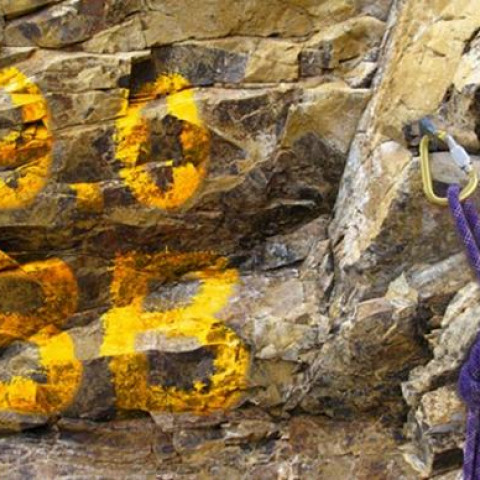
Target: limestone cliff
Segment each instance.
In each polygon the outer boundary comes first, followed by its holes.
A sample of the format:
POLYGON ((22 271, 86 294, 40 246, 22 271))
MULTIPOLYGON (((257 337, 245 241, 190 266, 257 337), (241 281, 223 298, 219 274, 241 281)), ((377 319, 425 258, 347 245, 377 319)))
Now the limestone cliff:
MULTIPOLYGON (((420 479, 455 480, 462 462, 464 408, 457 396, 455 382, 462 361, 480 326, 480 289, 468 265, 446 209, 429 204, 422 192, 418 154, 418 120, 427 114, 461 141, 474 157, 480 152, 480 0, 203 0, 0 0, 0 431, 0 476, 10 479, 78 478, 407 480, 420 479)), ((439 144, 431 154, 437 189, 462 178, 439 144)))

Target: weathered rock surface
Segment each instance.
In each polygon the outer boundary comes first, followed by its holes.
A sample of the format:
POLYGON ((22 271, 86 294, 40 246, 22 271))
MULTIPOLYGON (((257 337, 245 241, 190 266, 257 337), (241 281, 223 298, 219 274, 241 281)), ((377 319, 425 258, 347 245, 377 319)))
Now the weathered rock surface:
POLYGON ((169 422, 165 417, 160 425, 146 419, 114 421, 104 424, 97 424, 75 421, 61 421, 56 428, 46 433, 37 432, 2 439, 2 464, 0 472, 16 480, 30 477, 57 478, 115 478, 119 477, 175 479, 186 478, 221 478, 227 475, 232 479, 251 478, 329 478, 415 479, 413 471, 403 464, 401 455, 395 449, 394 432, 387 428, 380 428, 372 422, 335 422, 303 416, 281 421, 275 420, 256 410, 244 410, 197 424, 186 418, 169 422))
MULTIPOLYGON (((417 120, 427 114, 469 148, 479 172, 480 1, 344 1, 94 0, 0 1, 0 428, 0 475, 10 478, 216 478, 451 480, 457 477, 462 459, 465 409, 456 392, 457 373, 479 328, 479 291, 445 209, 429 205, 423 194, 419 172, 417 120)), ((443 193, 447 184, 464 180, 440 145, 433 145, 431 159, 436 188, 443 193)))
MULTIPOLYGON (((337 267, 330 311, 337 318, 342 332, 348 325, 344 319, 358 314, 360 306, 376 297, 386 298, 402 277, 404 295, 411 299, 409 303, 402 300, 406 325, 410 321, 416 331, 413 335, 423 346, 424 360, 418 360, 419 366, 402 371, 398 362, 396 371, 403 376, 402 393, 409 409, 405 431, 411 443, 405 446, 405 458, 418 472, 419 478, 427 478, 456 468, 462 457, 464 409, 456 394, 455 384, 459 368, 477 332, 478 322, 474 320, 477 296, 474 278, 463 255, 451 221, 444 210, 428 204, 422 193, 417 155, 418 132, 411 124, 426 114, 433 115, 437 123, 452 131, 474 154, 477 148, 474 102, 475 80, 468 67, 475 56, 475 39, 478 22, 474 3, 452 1, 441 5, 431 4, 426 9, 417 2, 407 1, 394 10, 387 31, 391 32, 384 46, 384 56, 372 101, 359 126, 359 131, 351 147, 330 230, 337 267), (434 74, 439 68, 447 74, 439 78, 434 74)), ((437 187, 443 192, 447 183, 462 181, 461 173, 447 163, 448 156, 439 152, 432 157, 437 187)), ((361 364, 360 353, 355 356, 361 364)))

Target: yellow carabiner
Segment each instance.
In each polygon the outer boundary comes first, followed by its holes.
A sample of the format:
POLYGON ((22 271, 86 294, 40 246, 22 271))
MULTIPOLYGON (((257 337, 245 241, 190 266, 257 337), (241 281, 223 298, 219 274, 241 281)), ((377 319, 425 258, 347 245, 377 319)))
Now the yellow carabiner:
MULTIPOLYGON (((427 198, 431 203, 442 206, 448 206, 448 199, 445 197, 439 197, 434 193, 432 175, 429 163, 429 135, 424 135, 420 143, 420 150, 421 170, 424 192, 427 198)), ((469 180, 466 186, 462 190, 460 194, 460 200, 463 201, 472 195, 476 189, 478 184, 478 177, 474 168, 472 168, 468 175, 469 180)), ((446 136, 446 132, 442 131, 436 135, 443 141, 446 136)))

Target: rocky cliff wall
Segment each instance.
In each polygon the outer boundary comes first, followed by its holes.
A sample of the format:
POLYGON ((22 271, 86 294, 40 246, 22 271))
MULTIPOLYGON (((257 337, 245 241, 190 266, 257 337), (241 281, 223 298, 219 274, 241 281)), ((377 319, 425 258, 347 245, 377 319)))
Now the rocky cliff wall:
MULTIPOLYGON (((478 318, 480 291, 468 266, 446 210, 429 204, 420 190, 417 120, 427 114, 453 134, 474 154, 479 153, 480 1, 453 0, 422 2, 415 0, 225 0, 0 0, 3 33, 0 54, 0 425, 0 473, 6 478, 309 479, 455 479, 462 460, 464 410, 454 388, 458 369, 480 325, 478 318)), ((461 178, 439 146, 431 158, 438 189, 461 178)))

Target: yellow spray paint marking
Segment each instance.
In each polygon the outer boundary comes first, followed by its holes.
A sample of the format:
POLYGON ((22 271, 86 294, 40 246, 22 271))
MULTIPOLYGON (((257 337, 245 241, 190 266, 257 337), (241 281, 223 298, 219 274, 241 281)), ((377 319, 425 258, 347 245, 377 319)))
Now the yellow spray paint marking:
POLYGON ((48 111, 46 102, 38 87, 16 68, 8 68, 0 71, 0 90, 9 94, 12 104, 20 108, 22 113, 23 130, 9 132, 0 139, 0 166, 16 168, 9 181, 0 177, 0 208, 7 209, 13 209, 28 206, 45 186, 49 172, 52 159, 52 139, 48 125, 48 111))
POLYGON ((171 254, 141 255, 134 253, 117 257, 111 289, 114 306, 103 318, 104 330, 104 340, 100 355, 113 357, 110 364, 116 390, 117 406, 122 409, 136 409, 152 411, 167 410, 201 413, 235 406, 245 386, 249 363, 249 353, 241 339, 215 317, 227 303, 238 280, 238 271, 226 267, 226 260, 210 254, 171 254), (199 346, 210 347, 215 355, 214 370, 208 386, 197 380, 191 392, 174 387, 167 387, 148 384, 149 365, 146 355, 136 352, 135 343, 139 335, 149 331, 158 332, 168 338, 195 338, 199 346), (148 292, 148 282, 153 279, 167 281, 176 279, 189 272, 191 278, 199 281, 200 287, 189 304, 157 312, 143 312, 143 302, 148 292))
MULTIPOLYGON (((28 283, 38 285, 43 297, 41 306, 25 313, 0 311, 0 346, 4 347, 16 339, 26 339, 47 325, 61 326, 67 318, 76 311, 78 294, 77 282, 69 266, 59 259, 52 259, 44 261, 34 262, 23 265, 19 268, 0 271, 0 305, 2 305, 2 298, 9 300, 9 289, 13 285, 20 285, 28 283)), ((22 295, 20 291, 17 295, 22 295)), ((20 296, 19 301, 23 300, 20 296)))
POLYGON ((0 410, 5 410, 27 414, 47 414, 58 413, 73 401, 82 377, 82 363, 76 359, 72 338, 65 332, 59 332, 55 327, 51 326, 44 329, 28 340, 38 346, 40 364, 46 375, 46 383, 39 383, 27 377, 15 376, 8 382, 0 382, 0 410))
POLYGON ((0 250, 0 271, 4 270, 15 269, 19 267, 19 266, 18 262, 4 252, 0 250))
POLYGON ((139 201, 145 205, 167 210, 180 208, 196 193, 206 175, 209 157, 209 137, 208 130, 204 128, 195 103, 194 94, 187 80, 179 74, 162 75, 152 84, 146 86, 135 97, 130 105, 126 116, 116 121, 116 158, 126 166, 120 170, 120 175, 139 201), (180 138, 183 149, 184 164, 171 166, 171 184, 165 189, 160 188, 154 181, 146 166, 137 163, 141 152, 148 152, 149 130, 148 123, 141 113, 148 103, 161 95, 167 95, 167 109, 169 114, 185 122, 180 138))
POLYGON ((102 212, 104 204, 102 191, 100 185, 97 183, 77 183, 75 184, 70 184, 70 187, 75 191, 77 198, 77 203, 80 208, 87 211, 102 212))
POLYGON ((61 332, 58 328, 76 311, 78 294, 77 282, 69 266, 59 259, 52 259, 19 265, 2 252, 0 259, 10 260, 5 269, 0 271, 0 304, 2 308, 0 315, 0 346, 6 346, 14 340, 23 340, 38 346, 39 366, 47 379, 44 383, 35 381, 27 375, 31 372, 25 371, 25 376, 15 375, 8 381, 0 381, 0 410, 25 414, 47 414, 58 413, 73 401, 81 381, 83 368, 81 362, 76 359, 73 341, 66 332, 61 332), (24 313, 3 311, 5 306, 1 299, 6 299, 10 304, 23 301, 22 290, 13 293, 11 288, 33 283, 42 293, 41 306, 34 305, 31 311, 24 313))

